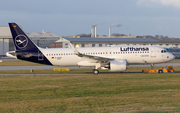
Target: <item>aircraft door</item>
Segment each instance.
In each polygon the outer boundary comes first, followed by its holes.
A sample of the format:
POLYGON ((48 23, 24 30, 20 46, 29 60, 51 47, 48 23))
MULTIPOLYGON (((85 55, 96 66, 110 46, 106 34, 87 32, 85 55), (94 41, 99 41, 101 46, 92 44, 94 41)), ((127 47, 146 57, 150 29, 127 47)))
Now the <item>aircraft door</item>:
POLYGON ((151 47, 150 49, 150 53, 151 57, 156 57, 156 51, 154 47, 151 47))
POLYGON ((44 57, 42 53, 40 52, 42 51, 38 51, 38 60, 44 60, 44 57))

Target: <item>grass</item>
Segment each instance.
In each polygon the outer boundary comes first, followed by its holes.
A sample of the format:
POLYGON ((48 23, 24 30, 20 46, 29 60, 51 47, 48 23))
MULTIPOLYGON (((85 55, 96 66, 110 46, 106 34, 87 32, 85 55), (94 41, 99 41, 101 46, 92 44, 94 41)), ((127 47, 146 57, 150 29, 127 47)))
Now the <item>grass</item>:
POLYGON ((170 62, 180 62, 180 59, 175 59, 170 62))
POLYGON ((5 76, 1 75, 0 78, 1 85, 0 86, 0 112, 31 113, 31 112, 42 113, 48 113, 63 112, 67 113, 71 112, 98 113, 103 112, 107 113, 112 112, 132 112, 136 113, 153 112, 178 112, 180 107, 180 79, 179 74, 174 73, 172 74, 111 74, 89 75, 42 75, 38 76, 34 75, 7 75, 5 76))
POLYGON ((34 65, 42 65, 40 64, 36 64, 38 63, 29 62, 20 60, 17 60, 13 61, 4 61, 0 62, 0 66, 21 66, 34 65))

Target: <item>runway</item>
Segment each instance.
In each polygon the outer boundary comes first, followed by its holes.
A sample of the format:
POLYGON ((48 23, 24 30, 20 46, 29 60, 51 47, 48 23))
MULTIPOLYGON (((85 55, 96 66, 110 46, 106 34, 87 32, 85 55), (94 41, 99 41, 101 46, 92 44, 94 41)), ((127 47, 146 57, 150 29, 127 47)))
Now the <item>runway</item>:
MULTIPOLYGON (((79 67, 77 66, 69 67, 65 67, 51 66, 43 65, 45 66, 0 66, 0 70, 32 70, 30 69, 39 70, 49 70, 55 68, 65 68, 74 69, 78 69, 79 67)), ((156 64, 153 66, 158 67, 164 67, 170 65, 174 67, 176 67, 180 66, 180 63, 164 63, 160 64, 156 64)), ((127 67, 150 67, 150 65, 130 65, 127 67)), ((80 68, 80 69, 91 68, 93 69, 93 67, 80 67, 80 68)))
POLYGON ((55 68, 67 68, 74 69, 78 69, 78 67, 65 67, 51 66, 0 66, 0 70, 29 70, 33 69, 38 70, 49 70, 55 68))

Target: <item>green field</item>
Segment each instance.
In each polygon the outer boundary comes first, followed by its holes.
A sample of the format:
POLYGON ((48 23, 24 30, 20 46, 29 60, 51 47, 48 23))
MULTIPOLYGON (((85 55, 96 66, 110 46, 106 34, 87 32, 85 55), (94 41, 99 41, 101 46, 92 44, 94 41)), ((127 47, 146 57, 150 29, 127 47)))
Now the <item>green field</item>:
POLYGON ((180 111, 180 74, 172 73, 174 74, 110 74, 88 75, 27 75, 1 75, 0 78, 1 85, 0 86, 0 112, 9 113, 7 112, 24 113, 28 113, 32 112, 41 113, 45 113, 66 112, 64 113, 75 112, 96 113, 103 112, 107 113, 112 112, 112 113, 121 112, 132 112, 136 113, 149 112, 176 112, 180 111))
POLYGON ((21 66, 34 65, 42 65, 40 64, 34 63, 20 60, 17 60, 13 61, 6 61, 0 62, 0 66, 21 66))

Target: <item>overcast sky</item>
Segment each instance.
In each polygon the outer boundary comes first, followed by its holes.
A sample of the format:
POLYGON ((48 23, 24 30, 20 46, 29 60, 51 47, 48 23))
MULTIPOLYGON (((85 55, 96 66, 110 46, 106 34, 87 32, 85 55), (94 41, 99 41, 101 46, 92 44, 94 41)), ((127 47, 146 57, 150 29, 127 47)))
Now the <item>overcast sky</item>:
POLYGON ((120 27, 112 27, 112 33, 117 33, 129 35, 129 34, 142 36, 145 35, 151 35, 153 36, 158 35, 162 35, 171 37, 180 38, 180 0, 0 0, 0 26, 7 26, 9 22, 15 22, 22 26, 24 31, 29 33, 34 32, 42 32, 42 29, 53 33, 59 36, 71 36, 84 33, 88 35, 91 31, 91 25, 97 25, 97 35, 108 35, 109 26, 113 24, 120 24, 120 27))

